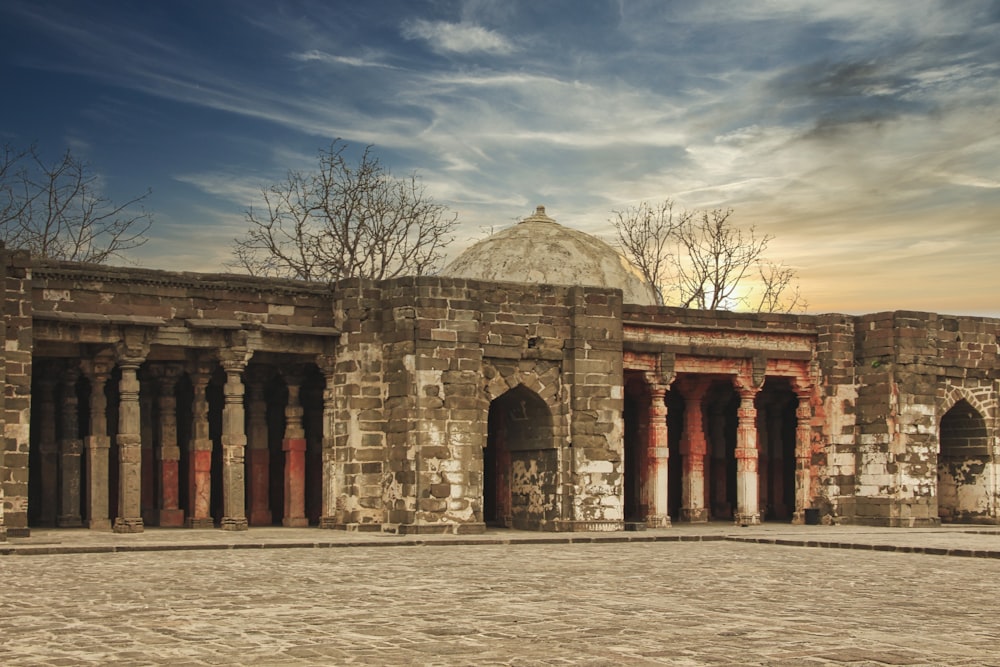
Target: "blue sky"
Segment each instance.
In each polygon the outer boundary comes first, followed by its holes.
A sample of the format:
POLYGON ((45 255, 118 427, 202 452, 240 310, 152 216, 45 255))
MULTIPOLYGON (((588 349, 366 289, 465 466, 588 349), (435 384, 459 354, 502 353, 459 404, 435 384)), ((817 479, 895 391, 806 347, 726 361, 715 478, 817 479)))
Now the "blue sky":
POLYGON ((611 211, 671 196, 681 208, 733 207, 736 222, 775 236, 769 255, 797 268, 811 312, 863 312, 903 309, 1000 316, 1000 2, 949 0, 695 2, 570 0, 564 1, 164 2, 4 0, 0 5, 0 140, 56 153, 68 147, 91 162, 110 196, 120 199, 153 188, 147 205, 157 218, 150 242, 134 256, 143 267, 219 272, 261 186, 278 181, 289 168, 309 168, 318 150, 340 136, 357 155, 367 143, 398 176, 418 172, 432 197, 456 211, 462 223, 453 254, 485 234, 532 213, 538 203, 561 223, 612 239, 611 211))

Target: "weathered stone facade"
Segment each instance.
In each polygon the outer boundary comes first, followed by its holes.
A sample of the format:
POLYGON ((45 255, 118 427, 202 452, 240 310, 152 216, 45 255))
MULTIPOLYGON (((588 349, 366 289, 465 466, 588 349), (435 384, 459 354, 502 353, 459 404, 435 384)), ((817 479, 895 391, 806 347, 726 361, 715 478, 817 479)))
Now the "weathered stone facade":
POLYGON ((438 277, 314 284, 223 275, 201 275, 32 260, 20 253, 5 253, 3 404, 2 529, 6 535, 27 536, 32 526, 63 526, 136 533, 148 525, 244 529, 263 524, 415 533, 482 531, 487 524, 551 532, 665 528, 679 521, 840 521, 892 526, 933 525, 940 521, 999 522, 1000 320, 904 312, 865 315, 755 315, 627 305, 614 287, 557 286, 438 277))

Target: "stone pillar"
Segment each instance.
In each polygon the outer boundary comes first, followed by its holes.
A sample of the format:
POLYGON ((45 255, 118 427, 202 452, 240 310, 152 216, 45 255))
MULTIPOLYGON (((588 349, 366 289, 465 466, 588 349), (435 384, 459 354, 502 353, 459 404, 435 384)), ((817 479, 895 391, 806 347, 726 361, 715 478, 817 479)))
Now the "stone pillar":
POLYGON ((35 382, 35 399, 37 407, 39 434, 38 439, 40 475, 40 491, 39 495, 40 507, 38 518, 41 527, 55 527, 59 496, 59 447, 57 439, 57 428, 55 394, 55 389, 57 382, 55 369, 50 365, 39 364, 37 368, 45 375, 35 382))
POLYGON ((323 394, 322 459, 322 514, 319 525, 324 528, 338 527, 344 525, 344 519, 338 513, 338 502, 343 484, 341 472, 343 466, 337 461, 335 434, 335 417, 336 399, 334 389, 335 358, 331 355, 320 355, 317 359, 317 363, 324 376, 325 382, 323 394))
POLYGON ((106 359, 85 362, 85 369, 90 385, 90 434, 85 437, 87 481, 87 527, 93 530, 110 530, 109 509, 110 436, 108 437, 106 384, 110 376, 111 361, 106 359))
POLYGON ((118 513, 113 526, 115 533, 134 533, 143 532, 144 526, 141 511, 142 494, 140 385, 136 374, 143 359, 132 356, 127 356, 118 360, 121 371, 118 433, 116 439, 119 450, 119 478, 118 513))
POLYGON ((270 508, 269 434, 267 420, 267 403, 265 397, 265 383, 268 377, 261 367, 256 365, 248 368, 246 373, 248 397, 247 468, 249 476, 249 516, 248 521, 250 526, 269 526, 272 522, 272 514, 270 508))
POLYGON ((284 483, 284 502, 283 525, 291 527, 303 527, 308 525, 308 520, 305 515, 305 463, 306 441, 303 420, 304 411, 300 399, 302 377, 300 372, 285 372, 284 376, 287 384, 288 394, 288 401, 285 411, 285 430, 282 446, 285 456, 284 483))
POLYGON ((649 413, 648 446, 646 461, 649 468, 647 479, 646 501, 648 509, 646 524, 648 528, 666 528, 671 526, 668 504, 669 478, 668 474, 669 454, 668 429, 667 423, 668 411, 665 401, 667 387, 659 384, 651 384, 650 389, 651 401, 649 413))
POLYGON ((809 394, 798 393, 799 402, 796 412, 797 423, 796 428, 795 456, 796 460, 795 471, 795 510, 792 523, 801 524, 805 521, 805 509, 810 508, 812 500, 811 491, 811 427, 812 411, 809 394))
POLYGON ((212 444, 209 428, 209 408, 206 392, 211 375, 211 367, 206 361, 196 365, 191 374, 193 393, 191 439, 189 443, 188 472, 188 504, 189 514, 184 525, 190 528, 213 528, 214 522, 211 513, 211 496, 212 444))
POLYGON ((180 448, 177 441, 177 408, 175 391, 181 372, 181 367, 175 364, 156 365, 153 370, 159 389, 158 406, 159 418, 157 426, 159 446, 157 464, 157 477, 160 489, 159 499, 158 524, 162 527, 180 527, 184 525, 184 513, 180 506, 179 468, 180 462, 180 448))
POLYGON ((60 406, 62 431, 59 446, 60 490, 60 506, 57 524, 61 527, 79 527, 83 526, 81 514, 81 483, 82 471, 81 464, 82 442, 79 436, 78 398, 76 388, 79 372, 77 368, 69 366, 64 376, 62 401, 60 406))
POLYGON ((708 514, 705 504, 705 460, 707 445, 703 427, 702 404, 708 385, 708 379, 699 378, 684 383, 683 396, 685 401, 684 430, 682 435, 680 451, 682 458, 682 479, 680 521, 692 523, 708 521, 708 514))
POLYGON ((738 409, 737 441, 735 453, 737 468, 737 507, 734 515, 735 525, 760 525, 758 461, 757 436, 756 420, 757 416, 754 400, 759 388, 755 387, 749 388, 739 387, 740 405, 738 409))
POLYGON ((245 432, 244 386, 242 380, 242 374, 247 362, 241 355, 222 360, 222 365, 226 375, 226 382, 224 386, 224 403, 222 419, 222 430, 223 468, 222 473, 223 513, 221 525, 222 529, 236 531, 246 530, 248 526, 245 510, 245 450, 247 439, 245 432))

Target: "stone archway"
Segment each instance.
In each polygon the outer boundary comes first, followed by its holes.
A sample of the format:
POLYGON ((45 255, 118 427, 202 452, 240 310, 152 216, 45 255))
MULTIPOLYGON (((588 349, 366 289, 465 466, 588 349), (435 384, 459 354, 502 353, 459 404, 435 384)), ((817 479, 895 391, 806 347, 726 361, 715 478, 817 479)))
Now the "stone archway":
POLYGON ((547 404, 538 394, 522 384, 509 390, 492 401, 489 408, 487 442, 484 452, 483 499, 483 522, 496 526, 524 529, 535 529, 557 518, 557 451, 554 445, 552 414, 547 404))
POLYGON ((990 518, 990 488, 988 469, 992 461, 989 436, 985 420, 978 410, 962 397, 942 416, 939 428, 939 448, 937 470, 937 487, 938 515, 942 522, 964 523, 986 521, 990 518))

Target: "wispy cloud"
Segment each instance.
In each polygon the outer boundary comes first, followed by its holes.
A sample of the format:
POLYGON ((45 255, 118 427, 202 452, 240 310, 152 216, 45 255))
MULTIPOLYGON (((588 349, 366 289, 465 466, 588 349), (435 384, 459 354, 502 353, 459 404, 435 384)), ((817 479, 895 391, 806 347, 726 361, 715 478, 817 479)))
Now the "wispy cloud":
POLYGON ((405 38, 413 40, 417 39, 425 41, 430 49, 440 53, 456 53, 460 54, 481 53, 496 55, 506 55, 515 51, 515 46, 502 34, 477 25, 417 19, 404 22, 400 30, 405 38))

